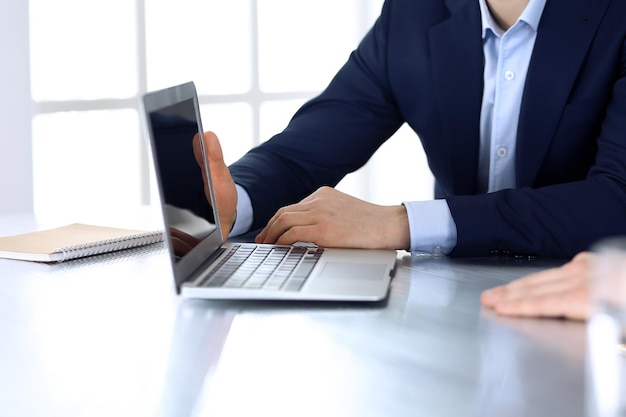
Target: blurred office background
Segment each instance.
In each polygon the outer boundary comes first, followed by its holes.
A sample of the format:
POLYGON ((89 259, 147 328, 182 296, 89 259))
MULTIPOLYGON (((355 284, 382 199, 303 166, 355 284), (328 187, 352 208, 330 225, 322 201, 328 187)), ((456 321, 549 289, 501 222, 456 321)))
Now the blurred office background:
MULTIPOLYGON (((306 100, 322 90, 378 16, 383 0, 87 0, 3 0, 0 4, 0 49, 4 58, 0 71, 0 194, 2 198, 0 213, 32 211, 45 222, 65 219, 87 211, 118 211, 145 205, 155 200, 139 111, 139 98, 144 92, 191 80, 197 85, 206 130, 214 130, 220 138, 228 162, 233 162, 251 147, 267 139, 284 128, 292 114, 306 100)), ((432 198, 433 180, 426 164, 421 145, 412 131, 405 126, 379 150, 365 168, 343 180, 338 189, 379 204, 396 204, 404 200, 420 200, 432 198)))

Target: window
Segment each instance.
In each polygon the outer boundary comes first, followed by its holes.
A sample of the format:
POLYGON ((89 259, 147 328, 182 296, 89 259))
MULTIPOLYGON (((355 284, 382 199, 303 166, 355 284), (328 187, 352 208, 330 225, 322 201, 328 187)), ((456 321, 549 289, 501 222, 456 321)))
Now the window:
MULTIPOLYGON (((144 92, 191 80, 196 81, 206 130, 214 130, 220 138, 227 163, 233 162, 250 148, 283 129, 291 116, 302 103, 322 90, 377 17, 383 0, 320 0, 313 2, 297 0, 181 0, 174 2, 159 0, 114 0, 85 2, 78 0, 30 0, 31 88, 37 111, 33 121, 34 211, 39 218, 69 216, 88 211, 113 211, 146 204, 153 198, 142 130, 138 111, 140 97, 144 92)), ((383 204, 396 204, 403 200, 427 199, 432 197, 432 179, 424 161, 421 145, 413 133, 404 128, 373 157, 367 167, 349 176, 339 185, 340 189, 362 198, 383 204)))

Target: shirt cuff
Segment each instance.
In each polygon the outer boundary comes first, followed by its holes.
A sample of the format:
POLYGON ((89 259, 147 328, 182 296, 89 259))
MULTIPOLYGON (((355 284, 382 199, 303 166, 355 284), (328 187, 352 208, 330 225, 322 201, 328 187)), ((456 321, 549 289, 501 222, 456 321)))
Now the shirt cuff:
POLYGON ((252 224, 253 216, 253 211, 250 198, 244 188, 237 184, 236 187, 238 197, 237 204, 237 216, 234 224, 229 236, 237 236, 242 234, 248 232, 252 224))
POLYGON ((407 211, 409 223, 411 252, 421 254, 447 255, 455 248, 457 241, 457 233, 456 226, 451 214, 446 200, 441 200, 402 202, 407 211))

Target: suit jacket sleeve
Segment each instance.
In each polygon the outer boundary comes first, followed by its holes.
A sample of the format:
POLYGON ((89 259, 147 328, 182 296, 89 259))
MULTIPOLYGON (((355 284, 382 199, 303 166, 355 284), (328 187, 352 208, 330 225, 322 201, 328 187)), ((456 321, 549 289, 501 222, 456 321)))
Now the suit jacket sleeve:
MULTIPOLYGON (((626 27, 626 2, 614 0, 547 1, 527 76, 519 123, 516 154, 517 188, 479 196, 476 186, 483 65, 480 14, 477 0, 386 0, 381 17, 324 92, 301 108, 284 131, 249 153, 231 167, 235 181, 248 191, 254 210, 253 229, 263 226, 279 207, 298 201, 322 185, 334 186, 344 175, 357 169, 406 121, 423 143, 437 186, 437 198, 446 198, 457 229, 457 243, 452 256, 484 256, 495 252, 568 257, 606 236, 626 234, 626 27)), ((407 184, 420 178, 410 178, 407 184)))
POLYGON ((363 166, 380 145, 386 141, 401 125, 403 120, 386 83, 384 26, 379 22, 371 30, 322 94, 305 104, 294 116, 285 130, 260 146, 250 151, 230 167, 235 182, 243 187, 249 195, 254 209, 253 229, 262 227, 278 208, 299 201, 323 185, 334 186, 347 174, 363 166))

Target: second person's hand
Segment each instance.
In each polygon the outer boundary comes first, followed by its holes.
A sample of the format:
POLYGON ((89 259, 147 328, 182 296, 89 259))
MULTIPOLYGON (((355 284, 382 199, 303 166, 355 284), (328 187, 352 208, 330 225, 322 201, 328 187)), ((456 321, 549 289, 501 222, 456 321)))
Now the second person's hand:
POLYGON ((481 301, 484 306, 494 310, 501 315, 531 317, 562 317, 577 320, 585 320, 589 318, 590 312, 590 282, 592 278, 592 266, 593 254, 589 252, 582 252, 569 262, 560 267, 552 268, 531 274, 506 284, 484 291, 481 297, 481 301))

